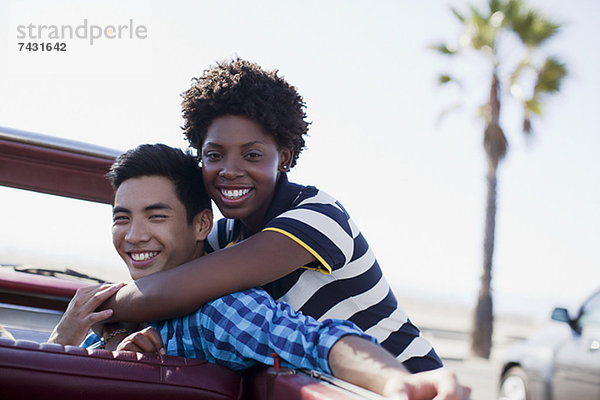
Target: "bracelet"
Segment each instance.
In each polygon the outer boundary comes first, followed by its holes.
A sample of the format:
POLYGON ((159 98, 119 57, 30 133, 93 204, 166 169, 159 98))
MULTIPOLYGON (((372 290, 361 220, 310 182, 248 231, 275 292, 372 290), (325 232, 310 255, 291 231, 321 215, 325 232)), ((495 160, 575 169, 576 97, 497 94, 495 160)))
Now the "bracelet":
POLYGON ((129 334, 133 332, 131 329, 125 328, 120 328, 110 332, 104 339, 105 344, 106 343, 110 340, 119 335, 124 334, 129 334))

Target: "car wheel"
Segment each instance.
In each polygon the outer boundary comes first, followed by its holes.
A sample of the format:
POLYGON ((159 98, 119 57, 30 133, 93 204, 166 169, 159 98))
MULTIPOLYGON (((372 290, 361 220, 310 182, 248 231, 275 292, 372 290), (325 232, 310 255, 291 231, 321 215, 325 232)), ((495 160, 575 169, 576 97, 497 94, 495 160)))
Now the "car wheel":
POLYGON ((504 375, 501 380, 499 392, 499 400, 528 400, 530 399, 527 388, 527 377, 525 371, 519 367, 511 367, 504 375))

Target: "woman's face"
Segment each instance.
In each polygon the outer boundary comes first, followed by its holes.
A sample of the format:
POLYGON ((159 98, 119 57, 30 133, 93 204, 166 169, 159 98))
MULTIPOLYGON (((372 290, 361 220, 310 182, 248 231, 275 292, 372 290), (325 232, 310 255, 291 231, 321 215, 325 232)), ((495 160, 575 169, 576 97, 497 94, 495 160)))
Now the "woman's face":
POLYGON ((261 125, 245 117, 230 115, 215 118, 208 129, 201 151, 204 181, 207 191, 225 217, 235 219, 240 219, 250 235, 257 232, 273 197, 275 187, 281 171, 285 171, 291 160, 291 151, 287 149, 280 149, 272 136, 264 131, 261 125))

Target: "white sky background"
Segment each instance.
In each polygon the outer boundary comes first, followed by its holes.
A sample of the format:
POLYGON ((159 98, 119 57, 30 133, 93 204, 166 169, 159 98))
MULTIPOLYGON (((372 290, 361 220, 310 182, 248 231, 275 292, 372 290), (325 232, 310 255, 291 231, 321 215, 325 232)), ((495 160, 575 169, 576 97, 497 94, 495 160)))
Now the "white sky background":
MULTIPOLYGON (((474 303, 481 273, 485 194, 485 159, 481 143, 483 126, 470 106, 436 124, 440 112, 456 99, 452 92, 436 86, 437 74, 446 70, 447 60, 428 49, 431 44, 456 38, 460 30, 448 5, 466 6, 461 1, 363 1, 260 1, 256 2, 160 1, 5 1, 0 4, 0 126, 59 136, 123 150, 144 142, 161 142, 184 147, 179 94, 189 87, 192 79, 216 61, 238 55, 270 69, 277 68, 304 96, 311 125, 308 146, 290 176, 293 181, 317 186, 341 200, 374 249, 383 271, 399 294, 474 303), (84 39, 67 40, 67 53, 18 52, 17 25, 81 25, 86 18, 89 25, 143 24, 148 30, 147 39, 98 39, 92 46, 84 39)), ((600 285, 598 251, 600 240, 600 120, 599 33, 600 3, 592 0, 537 0, 532 2, 565 26, 548 47, 567 63, 570 73, 561 93, 546 103, 544 120, 535 121, 536 137, 529 143, 522 138, 518 110, 505 105, 504 128, 510 140, 509 154, 500 168, 493 286, 499 310, 528 310, 545 313, 557 303, 577 301, 600 285)), ((46 196, 41 209, 38 195, 0 188, 5 215, 0 224, 0 262, 28 262, 96 268, 98 276, 123 278, 127 275, 110 242, 110 207, 46 196)), ((487 94, 489 72, 469 67, 463 72, 474 78, 465 99, 469 106, 484 101, 487 94)))

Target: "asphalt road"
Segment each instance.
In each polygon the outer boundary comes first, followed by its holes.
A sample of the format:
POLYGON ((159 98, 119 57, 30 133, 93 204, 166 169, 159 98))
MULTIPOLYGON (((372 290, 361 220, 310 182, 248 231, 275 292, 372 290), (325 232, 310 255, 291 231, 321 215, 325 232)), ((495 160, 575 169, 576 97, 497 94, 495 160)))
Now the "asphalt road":
POLYGON ((471 394, 472 400, 486 400, 497 399, 498 391, 498 379, 500 372, 500 367, 498 363, 491 361, 475 358, 470 358, 465 360, 443 360, 446 367, 451 369, 456 372, 460 382, 471 387, 472 391, 471 394))
POLYGON ((522 317, 510 316, 496 316, 494 326, 493 347, 490 359, 484 359, 472 356, 470 352, 470 332, 472 311, 467 308, 445 304, 426 303, 420 300, 401 299, 400 303, 411 319, 422 331, 423 335, 431 342, 447 368, 453 370, 457 375, 460 382, 471 387, 472 391, 472 400, 490 400, 497 399, 502 356, 504 349, 512 343, 523 339, 539 328, 543 323, 522 317))

